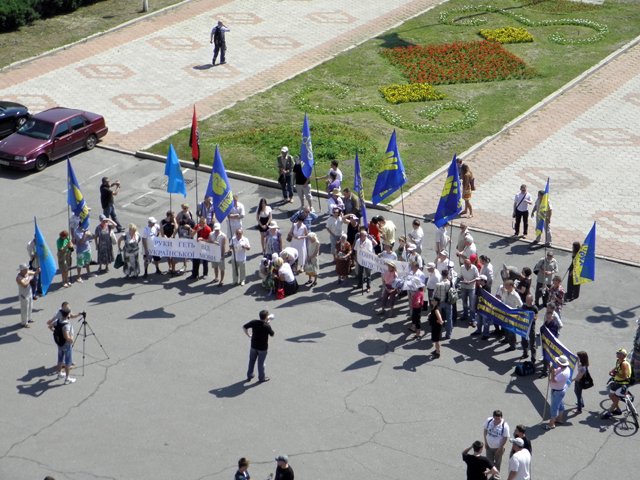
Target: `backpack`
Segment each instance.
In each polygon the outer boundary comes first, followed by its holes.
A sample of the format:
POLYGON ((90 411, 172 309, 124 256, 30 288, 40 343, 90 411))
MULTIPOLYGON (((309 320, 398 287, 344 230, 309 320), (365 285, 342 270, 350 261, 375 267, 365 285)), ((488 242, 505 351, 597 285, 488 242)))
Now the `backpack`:
POLYGON ((515 368, 515 374, 518 376, 526 376, 531 375, 535 372, 535 368, 534 364, 530 361, 523 361, 525 362, 518 363, 515 368))
POLYGON ((66 340, 64 334, 64 327, 69 323, 58 320, 54 327, 53 336, 55 343, 59 346, 65 346, 66 340))
POLYGON ((447 295, 447 303, 453 305, 457 303, 459 297, 459 293, 457 289, 457 288, 453 287, 453 286, 449 288, 447 295))
POLYGON ((223 32, 220 27, 216 26, 214 30, 214 43, 215 45, 219 45, 223 43, 224 41, 224 37, 223 32))

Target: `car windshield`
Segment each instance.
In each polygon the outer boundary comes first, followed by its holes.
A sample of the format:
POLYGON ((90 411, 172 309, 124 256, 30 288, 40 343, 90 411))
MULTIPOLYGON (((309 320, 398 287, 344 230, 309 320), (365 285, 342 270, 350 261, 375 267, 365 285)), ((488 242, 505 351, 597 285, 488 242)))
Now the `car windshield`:
POLYGON ((19 129, 17 133, 34 138, 39 139, 46 140, 50 138, 55 124, 36 119, 30 119, 19 129))

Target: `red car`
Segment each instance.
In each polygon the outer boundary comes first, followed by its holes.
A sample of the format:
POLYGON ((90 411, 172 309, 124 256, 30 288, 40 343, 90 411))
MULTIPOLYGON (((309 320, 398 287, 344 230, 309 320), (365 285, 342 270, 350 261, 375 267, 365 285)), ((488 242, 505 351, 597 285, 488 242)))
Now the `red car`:
POLYGON ((22 125, 17 132, 0 141, 0 165, 11 167, 23 170, 35 169, 39 171, 43 170, 48 163, 84 148, 90 150, 95 147, 99 139, 105 136, 108 131, 103 117, 93 113, 68 108, 56 107, 34 115, 22 125))

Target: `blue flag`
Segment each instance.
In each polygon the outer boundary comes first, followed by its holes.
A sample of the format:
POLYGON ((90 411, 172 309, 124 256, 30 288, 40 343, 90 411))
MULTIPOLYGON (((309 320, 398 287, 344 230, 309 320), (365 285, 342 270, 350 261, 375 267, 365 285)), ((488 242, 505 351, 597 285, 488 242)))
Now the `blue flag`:
POLYGON ((304 121, 302 129, 302 139, 300 151, 300 157, 302 164, 302 171, 305 177, 310 178, 312 175, 314 164, 314 159, 311 136, 310 131, 307 114, 305 113, 304 121))
POLYGON ((35 239, 36 253, 39 261, 40 269, 40 277, 42 293, 45 296, 56 274, 57 268, 54 258, 37 224, 37 222, 34 217, 35 231, 35 239))
POLYGON ((457 161, 456 154, 454 154, 453 159, 449 168, 435 215, 434 220, 435 225, 440 228, 450 221, 457 217, 462 211, 462 200, 459 171, 457 161))
POLYGON ((84 229, 89 229, 89 209, 85 201, 69 158, 67 156, 68 174, 67 197, 67 202, 73 214, 79 217, 80 221, 79 225, 84 229))
POLYGON ((187 193, 186 185, 182 173, 180 164, 174 148, 171 143, 167 156, 165 167, 165 174, 168 178, 167 193, 178 193, 186 197, 187 193))
POLYGON ((374 205, 379 203, 383 200, 391 195, 406 183, 407 179, 397 146, 395 129, 391 136, 386 152, 386 157, 381 165, 372 194, 372 201, 374 205))
POLYGON ((559 366, 556 360, 556 358, 562 355, 567 357, 572 374, 577 362, 577 356, 573 353, 565 346, 561 343, 557 337, 556 337, 543 325, 540 331, 540 335, 543 352, 544 363, 551 362, 552 368, 556 368, 559 366))
POLYGON ((539 237, 546 228, 547 221, 549 213, 549 177, 546 183, 546 185, 543 196, 540 200, 537 211, 536 234, 539 237))
POLYGON ((364 196, 364 191, 362 183, 362 179, 358 152, 356 151, 354 170, 354 183, 353 190, 358 196, 360 202, 361 216, 361 225, 368 228, 367 214, 364 196))
POLYGON ((223 162, 220 154, 218 145, 216 145, 214 160, 209 181, 206 192, 205 197, 212 197, 215 216, 218 222, 222 222, 228 215, 233 205, 233 195, 223 162))
POLYGON ((573 284, 578 285, 594 281, 595 279, 595 260, 596 238, 596 222, 594 222, 592 227, 578 253, 574 256, 573 263, 573 284))

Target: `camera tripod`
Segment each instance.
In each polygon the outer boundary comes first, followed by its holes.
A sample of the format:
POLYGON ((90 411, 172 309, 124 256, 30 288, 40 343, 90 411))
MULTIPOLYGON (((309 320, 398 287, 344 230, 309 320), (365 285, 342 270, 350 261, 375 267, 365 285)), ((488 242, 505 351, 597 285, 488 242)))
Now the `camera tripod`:
POLYGON ((97 336, 89 324, 86 319, 86 312, 82 312, 82 317, 79 321, 80 327, 73 342, 72 347, 74 347, 79 337, 82 336, 82 376, 84 376, 85 364, 85 358, 86 338, 89 336, 93 336, 107 358, 110 359, 108 355, 97 336), (87 328, 90 331, 87 334, 87 328))

